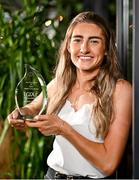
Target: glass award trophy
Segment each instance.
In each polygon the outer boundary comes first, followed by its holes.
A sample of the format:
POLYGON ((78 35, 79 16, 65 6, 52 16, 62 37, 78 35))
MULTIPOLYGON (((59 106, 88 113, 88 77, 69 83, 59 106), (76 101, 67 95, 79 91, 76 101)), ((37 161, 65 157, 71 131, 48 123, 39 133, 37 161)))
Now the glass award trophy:
POLYGON ((17 85, 15 91, 15 100, 16 106, 19 112, 20 116, 19 118, 25 120, 29 120, 29 121, 33 120, 34 116, 39 115, 43 113, 46 113, 47 98, 47 94, 46 85, 45 81, 40 73, 35 69, 29 65, 27 64, 25 64, 25 73, 23 77, 17 85), (39 112, 36 113, 38 114, 32 114, 24 110, 25 108, 22 108, 25 106, 26 108, 29 103, 30 104, 31 103, 38 103, 39 107, 39 112))

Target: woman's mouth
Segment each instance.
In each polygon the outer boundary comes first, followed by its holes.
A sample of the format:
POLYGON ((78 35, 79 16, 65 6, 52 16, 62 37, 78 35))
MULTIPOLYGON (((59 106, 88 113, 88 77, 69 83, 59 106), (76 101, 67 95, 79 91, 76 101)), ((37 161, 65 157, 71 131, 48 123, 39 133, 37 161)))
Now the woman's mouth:
POLYGON ((91 56, 79 56, 79 59, 82 61, 89 61, 93 59, 93 57, 91 56))

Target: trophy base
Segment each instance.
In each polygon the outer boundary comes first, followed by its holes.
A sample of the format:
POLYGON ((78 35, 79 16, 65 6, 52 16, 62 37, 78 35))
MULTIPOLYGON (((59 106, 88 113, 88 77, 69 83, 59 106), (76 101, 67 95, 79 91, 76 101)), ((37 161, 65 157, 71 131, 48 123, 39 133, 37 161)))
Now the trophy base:
POLYGON ((18 118, 19 118, 25 121, 35 121, 34 118, 34 116, 30 115, 24 115, 20 114, 18 118))

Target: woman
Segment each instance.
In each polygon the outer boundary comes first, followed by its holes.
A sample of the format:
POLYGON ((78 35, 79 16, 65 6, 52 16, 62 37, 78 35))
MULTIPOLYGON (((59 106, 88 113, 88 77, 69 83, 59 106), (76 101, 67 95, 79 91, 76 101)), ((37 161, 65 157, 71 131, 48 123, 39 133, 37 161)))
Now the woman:
MULTIPOLYGON (((99 16, 92 12, 83 12, 76 16, 72 21, 68 29, 61 47, 59 55, 59 61, 56 70, 55 77, 48 86, 48 101, 47 114, 34 117, 35 121, 23 121, 18 119, 18 111, 16 110, 11 113, 8 117, 10 124, 18 129, 25 127, 36 127, 44 136, 52 135, 56 135, 53 146, 53 150, 49 156, 47 161, 49 168, 45 178, 50 179, 66 179, 71 178, 75 179, 100 178, 109 178, 114 173, 118 166, 122 157, 126 145, 131 124, 131 120, 132 92, 130 83, 123 79, 119 69, 116 50, 115 41, 111 32, 105 21, 99 16)), ((39 108, 38 103, 30 103, 25 109, 35 114, 39 108)))

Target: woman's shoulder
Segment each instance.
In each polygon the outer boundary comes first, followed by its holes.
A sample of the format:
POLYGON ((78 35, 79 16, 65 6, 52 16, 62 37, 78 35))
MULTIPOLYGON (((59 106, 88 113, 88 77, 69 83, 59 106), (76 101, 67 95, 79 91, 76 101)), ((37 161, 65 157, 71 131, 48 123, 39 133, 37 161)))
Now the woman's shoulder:
POLYGON ((121 98, 125 96, 131 96, 132 94, 132 86, 130 82, 126 80, 122 79, 119 79, 118 81, 117 79, 115 91, 114 94, 114 96, 118 97, 116 98, 121 98))
POLYGON ((130 82, 124 79, 118 79, 116 83, 116 90, 124 90, 129 91, 127 90, 131 91, 132 90, 132 86, 130 82))

